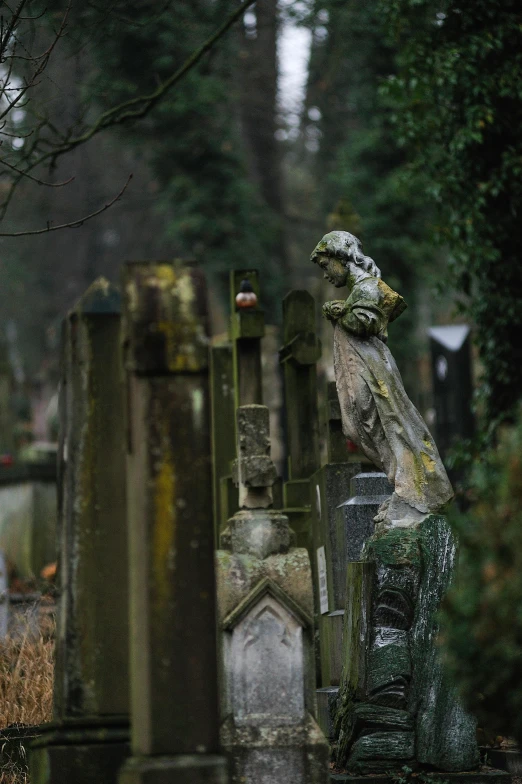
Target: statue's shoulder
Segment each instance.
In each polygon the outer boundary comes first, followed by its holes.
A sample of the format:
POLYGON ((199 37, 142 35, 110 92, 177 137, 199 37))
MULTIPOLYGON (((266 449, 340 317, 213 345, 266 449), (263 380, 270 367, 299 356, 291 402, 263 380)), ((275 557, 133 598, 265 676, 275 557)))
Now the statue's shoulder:
POLYGON ((364 279, 355 284, 347 301, 349 306, 362 305, 371 305, 377 307, 383 314, 389 322, 393 321, 405 310, 407 306, 402 296, 396 292, 381 279, 372 276, 364 279))
POLYGON ((386 284, 381 278, 373 278, 379 291, 380 299, 380 306, 386 314, 389 322, 393 321, 401 315, 407 307, 407 305, 403 297, 386 284))

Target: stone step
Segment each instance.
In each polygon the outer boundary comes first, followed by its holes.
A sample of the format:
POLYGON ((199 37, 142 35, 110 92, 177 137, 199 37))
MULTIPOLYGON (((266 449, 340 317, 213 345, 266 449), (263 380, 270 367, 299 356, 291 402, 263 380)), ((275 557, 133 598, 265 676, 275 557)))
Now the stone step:
MULTIPOLYGON (((451 784, 510 784, 512 778, 511 774, 503 770, 491 768, 482 768, 476 771, 457 772, 444 772, 422 771, 422 778, 423 784, 432 781, 436 784, 443 784, 447 781, 451 784)), ((345 782, 349 784, 396 784, 398 778, 385 774, 361 775, 339 774, 330 774, 330 782, 345 782)), ((403 776, 402 771, 398 771, 398 776, 403 776)), ((416 777, 412 782, 420 779, 416 777)))

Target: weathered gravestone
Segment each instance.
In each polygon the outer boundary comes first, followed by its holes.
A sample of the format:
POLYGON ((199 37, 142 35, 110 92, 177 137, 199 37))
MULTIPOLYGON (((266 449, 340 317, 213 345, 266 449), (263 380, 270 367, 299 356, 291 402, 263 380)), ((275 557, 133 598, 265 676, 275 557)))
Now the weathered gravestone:
POLYGON ((361 558, 365 544, 374 532, 374 518, 380 506, 390 494, 391 488, 384 473, 375 472, 357 472, 360 464, 350 462, 341 465, 327 464, 314 478, 323 483, 317 485, 319 504, 324 497, 322 513, 315 528, 317 541, 324 541, 325 545, 318 548, 318 572, 317 579, 320 619, 320 670, 321 686, 317 691, 320 723, 323 730, 332 739, 334 735, 334 718, 344 658, 343 651, 343 627, 347 604, 346 593, 347 569, 349 564, 361 558), (320 592, 321 569, 320 559, 323 548, 325 555, 324 567, 326 602, 320 592), (334 502, 347 493, 348 487, 350 495, 349 499, 335 506, 334 502))
POLYGON ((237 410, 238 456, 237 467, 240 509, 229 521, 229 529, 223 537, 229 549, 217 552, 218 604, 222 678, 222 743, 231 756, 233 784, 278 784, 289 779, 304 784, 317 784, 328 781, 328 746, 315 720, 315 682, 313 644, 313 602, 310 560, 306 549, 292 547, 292 535, 287 517, 280 511, 272 511, 272 487, 276 479, 275 467, 270 458, 268 408, 257 405, 246 405, 237 410))
POLYGON ((125 440, 123 389, 120 356, 120 296, 112 285, 101 277, 89 289, 64 321, 63 328, 60 400, 61 423, 59 453, 58 534, 58 591, 55 679, 52 724, 45 726, 31 753, 30 770, 32 784, 61 784, 65 782, 113 784, 119 767, 128 752, 128 593, 126 504, 125 499, 125 440))
POLYGON ((321 355, 321 345, 316 333, 315 300, 306 290, 293 290, 283 299, 283 346, 279 352, 280 362, 283 371, 287 451, 287 470, 288 478, 283 487, 283 504, 291 526, 297 537, 297 543, 308 549, 311 555, 313 550, 312 535, 310 477, 320 466, 317 381, 316 365, 321 355))
POLYGON ((235 410, 241 404, 262 404, 262 360, 261 341, 265 333, 264 313, 259 304, 260 286, 258 270, 250 269, 230 270, 229 281, 230 309, 230 327, 227 343, 210 347, 211 436, 212 442, 213 497, 216 546, 221 532, 226 526, 228 519, 238 510, 238 491, 231 474, 232 464, 236 456, 235 437, 235 410), (246 297, 240 294, 244 287, 250 290, 246 297))
POLYGON ((443 458, 451 447, 459 439, 471 438, 474 433, 474 417, 472 407, 473 390, 471 348, 471 331, 468 325, 449 325, 429 328, 430 345, 432 365, 432 379, 435 415, 435 429, 438 447, 443 458))
POLYGON ((210 460, 207 305, 204 279, 196 269, 164 263, 135 263, 126 265, 123 282, 128 425, 127 444, 130 576, 132 754, 120 773, 120 784, 223 784, 228 780, 226 762, 219 749, 212 487, 210 460))
POLYGON ((451 579, 456 544, 441 512, 452 496, 451 486, 428 428, 406 394, 393 358, 386 346, 388 324, 400 315, 406 306, 401 297, 383 282, 374 261, 363 254, 360 241, 348 232, 330 232, 318 245, 311 256, 336 287, 348 286, 348 299, 325 303, 322 313, 334 323, 334 356, 336 380, 344 432, 387 477, 394 490, 377 511, 373 535, 365 518, 358 521, 356 505, 344 505, 343 514, 352 514, 356 530, 351 557, 362 559, 348 564, 343 639, 343 666, 336 718, 337 764, 352 771, 381 772, 406 765, 419 764, 449 771, 466 771, 479 765, 474 720, 461 709, 455 688, 445 674, 435 644, 438 631, 437 611, 451 579))

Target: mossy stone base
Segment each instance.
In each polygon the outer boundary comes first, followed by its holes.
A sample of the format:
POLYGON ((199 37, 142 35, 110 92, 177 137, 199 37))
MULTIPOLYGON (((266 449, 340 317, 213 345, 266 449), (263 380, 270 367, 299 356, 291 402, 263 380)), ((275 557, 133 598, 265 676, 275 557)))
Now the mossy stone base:
POLYGON ((130 753, 129 744, 121 743, 103 743, 101 744, 75 745, 56 745, 38 748, 31 751, 29 768, 31 784, 64 784, 68 782, 76 784, 115 784, 119 770, 130 753))
POLYGON ((409 528, 380 529, 368 542, 365 552, 367 570, 373 563, 375 576, 368 592, 372 599, 363 601, 363 566, 347 572, 347 595, 352 595, 354 607, 346 613, 344 662, 336 724, 338 732, 338 763, 351 771, 384 771, 401 766, 390 764, 394 760, 415 760, 416 764, 443 771, 454 772, 478 769, 479 761, 474 719, 462 707, 455 687, 444 668, 436 642, 439 631, 439 608, 452 580, 456 546, 450 527, 442 515, 431 515, 409 528), (355 617, 357 613, 368 621, 363 623, 355 617))
MULTIPOLYGON (((417 775, 415 780, 420 784, 428 784, 432 782, 436 784, 477 784, 511 784, 511 774, 503 770, 486 768, 468 772, 422 772, 422 779, 417 775)), ((398 770, 395 777, 388 773, 369 775, 331 774, 331 782, 344 782, 348 784, 396 784, 398 776, 404 776, 402 771, 398 770)))
POLYGON ((121 784, 189 784, 228 784, 228 765, 225 757, 216 755, 195 755, 182 755, 143 757, 133 757, 128 759, 117 780, 121 784))
POLYGON ((378 731, 358 738, 352 748, 349 763, 349 767, 359 772, 387 771, 392 767, 400 767, 401 763, 405 765, 414 758, 415 740, 413 731, 378 731))
POLYGON ((73 720, 69 723, 43 725, 41 734, 31 747, 29 758, 29 770, 31 784, 92 784, 116 784, 118 772, 130 753, 129 736, 129 724, 108 721, 104 724, 93 719, 91 725, 81 720, 73 720))

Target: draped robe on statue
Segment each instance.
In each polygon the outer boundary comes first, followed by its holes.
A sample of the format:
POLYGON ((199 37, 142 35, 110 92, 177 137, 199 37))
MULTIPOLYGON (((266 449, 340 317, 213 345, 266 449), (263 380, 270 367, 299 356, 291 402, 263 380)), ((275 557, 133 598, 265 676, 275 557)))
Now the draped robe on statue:
POLYGON ((394 320, 406 307, 402 298, 380 279, 370 276, 355 283, 345 305, 345 314, 336 321, 334 332, 334 366, 344 434, 353 441, 376 466, 385 472, 397 495, 421 513, 437 512, 452 496, 453 492, 433 439, 423 419, 406 394, 400 374, 393 357, 386 345, 388 322, 394 320))

